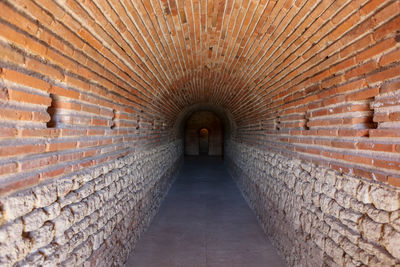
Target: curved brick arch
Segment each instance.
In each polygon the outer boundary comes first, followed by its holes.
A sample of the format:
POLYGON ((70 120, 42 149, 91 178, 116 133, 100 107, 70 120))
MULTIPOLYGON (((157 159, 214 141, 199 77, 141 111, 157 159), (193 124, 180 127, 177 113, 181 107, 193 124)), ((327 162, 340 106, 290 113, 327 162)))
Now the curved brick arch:
POLYGON ((396 0, 167 0, 48 1, 42 0, 0 1, 0 265, 45 266, 72 265, 106 266, 121 265, 157 209, 182 161, 184 122, 196 110, 211 110, 221 118, 225 127, 224 152, 226 163, 268 233, 290 265, 320 266, 331 265, 359 266, 400 265, 400 194, 400 52, 399 48, 400 2, 396 0))
POLYGON ((191 116, 185 121, 184 137, 185 155, 199 155, 200 151, 199 138, 200 138, 199 134, 202 128, 208 130, 208 145, 207 154, 211 156, 223 156, 223 150, 224 128, 221 119, 214 113, 210 111, 206 110, 200 110, 191 114, 191 116))
POLYGON ((187 107, 180 112, 176 118, 173 128, 173 130, 179 138, 183 138, 184 129, 185 123, 189 117, 193 115, 196 112, 204 110, 205 111, 209 111, 214 113, 221 119, 224 129, 225 137, 230 139, 230 136, 234 135, 236 131, 236 124, 231 114, 225 109, 215 104, 209 103, 199 103, 187 107))

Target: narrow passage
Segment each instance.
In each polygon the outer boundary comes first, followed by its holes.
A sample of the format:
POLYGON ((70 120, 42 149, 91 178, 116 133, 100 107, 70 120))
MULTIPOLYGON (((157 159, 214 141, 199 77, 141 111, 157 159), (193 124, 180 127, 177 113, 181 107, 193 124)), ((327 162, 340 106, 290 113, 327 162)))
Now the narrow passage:
POLYGON ((236 185, 226 170, 222 159, 218 157, 203 157, 186 157, 184 166, 149 228, 139 241, 127 262, 126 267, 142 266, 146 267, 199 266, 244 266, 248 267, 269 266, 278 267, 284 264, 257 222, 255 215, 248 206, 236 185))

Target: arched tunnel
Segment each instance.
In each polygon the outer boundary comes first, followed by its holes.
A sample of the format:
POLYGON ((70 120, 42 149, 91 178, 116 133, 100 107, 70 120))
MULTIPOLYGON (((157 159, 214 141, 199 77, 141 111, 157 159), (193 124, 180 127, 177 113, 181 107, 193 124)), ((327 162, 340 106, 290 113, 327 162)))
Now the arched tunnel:
POLYGON ((0 0, 0 266, 340 266, 400 266, 400 0, 53 0, 0 0))

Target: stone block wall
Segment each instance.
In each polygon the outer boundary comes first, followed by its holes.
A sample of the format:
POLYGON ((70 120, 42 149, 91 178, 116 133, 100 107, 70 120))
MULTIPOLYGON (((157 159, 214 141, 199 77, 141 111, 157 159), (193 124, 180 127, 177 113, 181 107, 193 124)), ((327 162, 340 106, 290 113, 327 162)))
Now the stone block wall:
POLYGON ((257 215, 259 220, 265 231, 286 261, 291 266, 398 266, 400 262, 400 189, 339 172, 328 168, 285 156, 279 153, 233 142, 229 142, 226 152, 226 159, 231 172, 248 202, 257 215))
MULTIPOLYGON (((1 246, 15 246, 14 253, 1 249, 2 261, 11 264, 20 260, 50 260, 54 253, 32 242, 30 234, 38 230, 29 227, 29 216, 52 221, 64 213, 62 223, 47 225, 43 232, 58 235, 57 226, 75 224, 74 206, 61 213, 61 204, 53 204, 65 198, 48 194, 49 200, 35 200, 35 193, 25 195, 17 210, 22 213, 11 215, 7 198, 56 184, 62 180, 80 176, 88 168, 99 170, 127 158, 171 144, 177 137, 174 127, 182 112, 196 105, 211 105, 230 114, 233 132, 225 131, 226 135, 249 146, 263 148, 262 153, 284 153, 290 163, 299 159, 319 165, 310 169, 336 170, 343 177, 362 177, 355 194, 369 188, 384 188, 389 195, 394 189, 390 186, 400 187, 400 0, 328 0, 244 1, 222 0, 199 1, 55 0, 2 0, 0 4, 0 201, 1 246)), ((385 242, 387 229, 398 229, 391 223, 398 212, 379 208, 377 203, 364 203, 356 198, 358 202, 388 212, 389 219, 378 221, 366 212, 355 224, 363 226, 364 218, 383 224, 381 236, 374 241, 355 244, 363 251, 384 251, 370 259, 370 264, 398 257, 385 242)), ((113 232, 111 240, 115 250, 106 245, 99 247, 107 259, 93 257, 89 262, 108 263, 125 250, 118 240, 122 230, 113 232)), ((254 164, 271 169, 265 161, 248 162, 235 145, 229 149, 233 162, 242 169, 254 164)), ((74 193, 83 195, 87 184, 92 178, 74 178, 74 193)), ((248 195, 258 210, 263 206, 258 201, 266 198, 265 191, 248 195)), ((90 242, 82 243, 69 231, 72 242, 83 251, 90 251, 90 242)), ((146 162, 144 156, 131 164, 150 166, 151 171, 159 167, 146 162)), ((251 179, 243 181, 243 189, 252 184, 258 175, 245 172, 251 179)), ((333 263, 336 258, 326 248, 324 262, 333 263)), ((296 206, 292 213, 308 214, 302 206, 296 206)), ((309 254, 296 253, 300 262, 305 262, 309 254)), ((151 211, 154 202, 136 206, 151 211)), ((302 234, 309 245, 314 249, 314 239, 302 234)), ((79 252, 72 260, 83 261, 85 253, 79 252)), ((164 171, 174 163, 166 158, 164 171)), ((58 254, 67 245, 59 241, 58 254)), ((54 241, 45 234, 43 244, 54 241)), ((123 220, 113 229, 124 229, 123 220)), ((273 182, 278 183, 282 177, 275 174, 273 182)), ((364 228, 357 230, 364 240, 364 228)), ((298 196, 288 188, 288 196, 298 196)), ((136 213, 131 212, 136 221, 141 220, 136 213)), ((271 219, 270 228, 274 227, 275 219, 271 219)), ((70 205, 85 205, 78 201, 70 205)), ((286 171, 277 165, 277 171, 286 171)), ((144 199, 153 199, 149 193, 144 199)))
POLYGON ((183 150, 182 142, 177 141, 148 150, 137 151, 119 159, 83 171, 73 176, 50 181, 27 190, 6 196, 0 199, 1 207, 0 246, 0 266, 56 266, 60 264, 64 266, 122 266, 138 238, 147 226, 157 210, 171 183, 179 167, 183 150))

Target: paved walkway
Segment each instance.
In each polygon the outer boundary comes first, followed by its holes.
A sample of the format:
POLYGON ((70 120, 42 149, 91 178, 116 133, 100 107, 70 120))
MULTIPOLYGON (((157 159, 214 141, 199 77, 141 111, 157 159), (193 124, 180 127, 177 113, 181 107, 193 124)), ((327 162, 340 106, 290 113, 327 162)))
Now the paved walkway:
POLYGON ((194 267, 225 266, 229 267, 240 266, 250 267, 267 266, 275 267, 284 266, 283 262, 279 257, 257 222, 256 217, 247 205, 236 185, 227 172, 220 158, 212 157, 188 157, 178 178, 171 188, 165 200, 162 204, 159 212, 155 217, 148 230, 139 241, 126 263, 126 267, 154 267, 161 266, 166 267, 181 266, 194 267))

